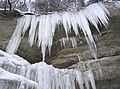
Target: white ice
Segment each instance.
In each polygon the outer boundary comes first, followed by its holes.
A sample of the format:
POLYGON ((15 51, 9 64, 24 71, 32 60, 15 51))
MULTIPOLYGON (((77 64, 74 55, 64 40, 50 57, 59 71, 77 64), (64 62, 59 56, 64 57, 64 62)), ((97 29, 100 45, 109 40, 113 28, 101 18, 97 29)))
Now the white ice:
MULTIPOLYGON (((91 22, 96 28, 99 32, 100 34, 100 32, 97 25, 99 24, 103 24, 106 28, 107 27, 109 18, 108 20, 109 11, 104 7, 103 3, 102 3, 98 2, 100 3, 95 3, 88 6, 78 12, 65 12, 52 14, 37 16, 31 15, 33 16, 24 16, 18 20, 18 22, 15 30, 8 45, 6 49, 6 53, 7 52, 12 54, 16 52, 20 44, 21 40, 25 33, 25 32, 29 30, 29 37, 28 39, 31 47, 33 45, 34 41, 38 44, 38 47, 41 47, 41 51, 43 56, 43 62, 45 59, 45 54, 47 47, 49 50, 49 55, 50 53, 53 42, 53 38, 56 28, 57 25, 62 24, 64 28, 65 33, 68 41, 69 39, 69 33, 70 33, 72 29, 70 28, 73 28, 73 32, 74 30, 76 36, 78 36, 80 35, 78 30, 78 26, 80 28, 80 32, 81 30, 84 34, 88 44, 91 52, 94 57, 96 58, 96 45, 93 38, 89 25, 89 22, 91 22), (30 28, 30 29, 27 28, 31 27, 30 28)), ((76 45, 76 41, 73 39, 71 39, 72 45, 75 49, 76 45)), ((65 47, 65 40, 63 40, 63 44, 65 47)))
MULTIPOLYGON (((76 42, 74 38, 70 39, 69 34, 71 31, 72 33, 71 28, 73 28, 73 32, 74 30, 76 36, 77 36, 81 35, 79 33, 81 30, 84 34, 90 49, 94 57, 96 57, 95 53, 96 51, 96 45, 93 38, 89 25, 89 22, 93 24, 95 26, 99 33, 98 24, 103 24, 106 28, 108 24, 108 20, 109 11, 104 7, 103 3, 95 3, 86 7, 78 12, 66 12, 53 14, 37 16, 32 15, 32 16, 27 15, 22 17, 19 19, 15 30, 12 36, 6 49, 6 50, 9 54, 5 53, 2 51, 0 51, 0 79, 17 80, 23 81, 18 89, 28 89, 24 87, 24 83, 28 82, 32 82, 31 84, 39 85, 34 89, 75 89, 76 81, 81 89, 85 89, 85 85, 87 89, 89 89, 91 83, 92 89, 96 89, 94 78, 94 77, 91 70, 83 68, 87 71, 83 71, 75 69, 61 69, 55 68, 51 65, 48 65, 44 62, 37 63, 32 65, 24 61, 21 61, 22 59, 15 55, 14 56, 8 55, 12 54, 16 52, 19 46, 22 39, 27 31, 29 31, 29 36, 28 40, 30 44, 31 47, 35 41, 36 44, 37 42, 38 47, 41 47, 41 49, 43 56, 43 62, 45 59, 45 53, 47 48, 49 49, 49 53, 50 53, 53 40, 53 37, 56 29, 56 25, 62 24, 66 35, 66 39, 71 41, 73 47, 76 47, 76 42), (3 68, 3 65, 7 63, 11 67, 9 68, 3 68), (14 72, 11 70, 12 68, 16 70, 18 70, 14 72), (79 32, 78 28, 79 26, 80 30, 79 32)), ((3 89, 4 85, 5 84, 1 83, 0 89, 3 89)), ((64 47, 66 43, 65 39, 64 38, 63 43, 64 47)))
MULTIPOLYGON (((29 64, 20 57, 16 55, 15 54, 13 58, 13 56, 6 53, 2 51, 0 51, 0 89, 4 89, 2 88, 5 87, 5 86, 10 88, 13 87, 12 89, 76 89, 76 83, 78 83, 80 89, 84 89, 85 88, 84 84, 91 85, 93 89, 97 89, 96 88, 94 80, 94 77, 91 70, 83 71, 80 70, 82 69, 76 70, 78 69, 60 69, 56 68, 51 65, 46 64, 45 62, 41 62, 33 64, 29 64), (10 85, 9 81, 14 82, 14 81, 18 84, 16 85, 10 86, 9 83, 10 85), (11 68, 14 68, 12 69, 13 71, 15 67, 17 71, 20 70, 19 72, 13 72, 12 73, 11 68), (4 67, 2 67, 7 63, 8 68, 9 66, 12 67, 7 69, 4 67), (1 82, 4 81, 6 82, 1 82), (27 88, 30 87, 32 88, 27 88), (5 61, 6 60, 8 61, 5 61)), ((6 87, 5 89, 7 89, 6 87)))
POLYGON ((71 42, 73 48, 77 48, 77 37, 72 37, 66 38, 68 37, 63 37, 59 40, 60 41, 61 47, 61 48, 66 46, 67 42, 71 42))

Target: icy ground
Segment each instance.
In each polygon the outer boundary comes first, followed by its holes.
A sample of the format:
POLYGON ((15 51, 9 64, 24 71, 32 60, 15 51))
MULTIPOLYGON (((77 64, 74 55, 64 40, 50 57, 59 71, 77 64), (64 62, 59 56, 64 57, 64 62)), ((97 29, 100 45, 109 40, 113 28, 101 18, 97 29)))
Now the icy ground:
POLYGON ((94 78, 91 70, 82 71, 77 69, 61 69, 55 68, 51 65, 49 65, 44 62, 37 63, 35 64, 31 64, 26 61, 22 58, 16 55, 10 55, 0 50, 0 89, 76 89, 76 85, 77 82, 79 86, 77 86, 78 87, 81 89, 85 89, 83 88, 87 87, 85 88, 89 89, 90 85, 89 87, 90 83, 92 87, 94 89, 96 89, 94 78))

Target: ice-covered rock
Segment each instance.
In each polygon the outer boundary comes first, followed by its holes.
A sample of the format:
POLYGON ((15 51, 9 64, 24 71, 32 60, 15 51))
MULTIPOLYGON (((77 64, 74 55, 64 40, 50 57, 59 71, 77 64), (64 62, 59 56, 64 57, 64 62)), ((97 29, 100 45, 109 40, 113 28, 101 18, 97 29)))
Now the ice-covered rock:
POLYGON ((0 50, 0 67, 9 72, 17 74, 20 74, 21 68, 25 68, 26 66, 30 66, 30 62, 29 64, 27 61, 20 57, 16 55, 10 55, 0 50))
POLYGON ((91 70, 87 69, 86 71, 81 71, 81 69, 60 69, 56 68, 51 65, 46 64, 45 62, 41 62, 33 64, 29 64, 28 62, 16 55, 11 56, 11 55, 6 53, 2 51, 0 51, 0 86, 1 84, 0 89, 3 89, 5 87, 4 89, 10 88, 8 89, 76 89, 76 84, 77 82, 80 89, 84 89, 84 83, 87 87, 87 89, 89 89, 89 85, 91 84, 92 88, 95 89, 96 89, 94 78, 91 70))
POLYGON ((1 68, 0 69, 0 89, 36 89, 38 85, 37 83, 26 78, 22 76, 8 72, 1 68))

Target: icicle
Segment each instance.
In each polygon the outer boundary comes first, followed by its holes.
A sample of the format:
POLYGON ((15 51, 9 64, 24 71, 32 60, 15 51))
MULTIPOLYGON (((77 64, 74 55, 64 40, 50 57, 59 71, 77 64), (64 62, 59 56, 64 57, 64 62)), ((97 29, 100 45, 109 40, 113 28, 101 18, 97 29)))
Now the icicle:
POLYGON ((45 26, 45 22, 46 18, 45 20, 46 16, 45 15, 41 15, 43 16, 40 16, 39 21, 39 26, 38 39, 38 46, 39 48, 41 44, 41 48, 43 57, 43 62, 45 59, 45 55, 46 47, 46 43, 45 32, 44 28, 45 26), (44 40, 44 41, 43 42, 43 40, 44 40))
POLYGON ((73 48, 77 48, 77 41, 76 37, 69 37, 69 39, 65 38, 67 37, 61 37, 63 38, 59 39, 61 47, 62 49, 62 46, 65 47, 67 42, 71 42, 73 48))
POLYGON ((42 23, 43 21, 43 16, 40 16, 39 19, 39 23, 38 36, 38 47, 40 47, 42 39, 42 32, 44 35, 43 30, 44 30, 43 27, 42 23))
POLYGON ((76 18, 77 20, 76 15, 76 13, 72 13, 69 15, 71 15, 70 19, 72 27, 73 27, 73 30, 75 33, 77 37, 79 34, 78 27, 77 26, 78 24, 76 18))
MULTIPOLYGON (((87 7, 86 6, 85 10, 83 10, 84 13, 87 19, 95 26, 99 33, 101 32, 99 31, 97 23, 98 23, 98 19, 92 12, 91 14, 91 9, 90 11, 91 7, 90 9, 87 7)), ((94 9, 92 9, 92 10, 93 10, 94 9)))
POLYGON ((56 27, 56 25, 59 25, 61 20, 61 16, 60 15, 62 14, 52 14, 51 17, 51 28, 53 36, 54 36, 55 31, 56 27))
POLYGON ((93 51, 96 50, 96 45, 92 36, 92 34, 89 27, 89 24, 84 14, 83 13, 82 9, 78 14, 80 16, 78 18, 79 22, 78 20, 79 28, 80 26, 84 34, 88 44, 91 52, 94 57, 96 58, 96 54, 94 53, 97 53, 93 51), (80 19, 80 20, 79 21, 79 19, 80 19))
POLYGON ((24 37, 26 31, 30 29, 29 28, 31 24, 32 16, 30 15, 26 15, 28 16, 24 16, 24 21, 25 21, 22 33, 24 37))
POLYGON ((96 89, 94 78, 93 74, 91 70, 87 70, 89 71, 86 71, 86 75, 88 78, 91 84, 92 88, 92 89, 96 89))
POLYGON ((70 29, 69 30, 70 26, 69 28, 70 23, 69 25, 70 22, 69 21, 68 23, 69 19, 67 11, 66 13, 64 13, 60 16, 62 16, 62 23, 66 34, 67 40, 69 38, 68 35, 68 33, 70 29))
MULTIPOLYGON (((51 48, 53 40, 53 32, 55 31, 51 30, 52 26, 51 23, 52 25, 51 19, 51 15, 47 15, 46 18, 46 23, 44 28, 45 30, 45 36, 46 40, 45 38, 46 42, 45 44, 47 45, 49 52, 49 56, 51 53, 51 48)), ((54 27, 54 29, 55 29, 55 28, 54 27)), ((44 40, 43 39, 43 41, 44 41, 44 40)))
POLYGON ((75 80, 73 80, 77 77, 75 76, 74 75, 74 70, 71 74, 71 89, 76 89, 75 84, 75 80))
POLYGON ((25 23, 24 18, 23 16, 22 18, 18 19, 17 23, 18 21, 18 23, 14 32, 9 42, 9 43, 6 48, 6 52, 12 54, 16 52, 20 44, 22 37, 22 29, 24 25, 24 21, 25 23))
POLYGON ((36 31, 38 22, 38 18, 36 16, 32 16, 31 27, 30 25, 29 35, 29 39, 28 40, 31 47, 33 44, 33 43, 35 36, 36 31))
POLYGON ((84 79, 86 88, 86 89, 90 89, 89 86, 90 88, 89 84, 88 79, 85 73, 84 79))
POLYGON ((98 69, 101 77, 103 77, 102 70, 99 62, 98 64, 97 62, 98 66, 99 69, 98 69))
POLYGON ((65 75, 65 79, 64 77, 66 84, 66 88, 64 89, 71 89, 71 85, 70 81, 71 83, 70 79, 70 75, 66 74, 68 75, 65 75))
POLYGON ((75 70, 76 75, 76 79, 78 83, 78 84, 80 87, 80 89, 84 89, 83 84, 84 84, 83 77, 81 73, 82 72, 76 71, 75 70))
POLYGON ((72 37, 70 38, 72 45, 73 48, 77 48, 77 42, 75 37, 72 37))
POLYGON ((68 40, 68 39, 64 37, 60 40, 62 40, 63 47, 65 47, 68 40))
POLYGON ((57 13, 49 15, 34 16, 25 16, 21 18, 18 22, 14 33, 6 49, 7 52, 10 53, 15 53, 17 50, 23 36, 24 36, 25 32, 29 30, 29 36, 28 41, 29 39, 30 47, 31 45, 32 47, 34 40, 36 44, 37 42, 38 47, 41 47, 43 58, 43 62, 45 59, 45 54, 47 47, 49 51, 49 56, 51 52, 51 48, 53 43, 53 38, 56 28, 57 25, 62 24, 64 28, 64 29, 67 39, 61 39, 64 47, 67 41, 71 41, 72 43, 72 45, 75 49, 77 46, 77 44, 74 38, 70 39, 69 38, 69 33, 70 33, 72 29, 70 28, 73 28, 73 32, 74 30, 76 36, 79 36, 78 25, 80 29, 80 31, 82 30, 84 34, 86 39, 89 46, 89 48, 92 54, 96 59, 96 51, 97 51, 95 42, 94 41, 89 25, 89 21, 90 22, 95 26, 98 31, 99 32, 100 32, 98 28, 97 24, 102 24, 106 27, 108 24, 108 20, 109 20, 107 15, 109 15, 109 13, 107 9, 106 9, 102 3, 95 3, 90 5, 89 5, 83 9, 78 12, 69 12, 57 13))

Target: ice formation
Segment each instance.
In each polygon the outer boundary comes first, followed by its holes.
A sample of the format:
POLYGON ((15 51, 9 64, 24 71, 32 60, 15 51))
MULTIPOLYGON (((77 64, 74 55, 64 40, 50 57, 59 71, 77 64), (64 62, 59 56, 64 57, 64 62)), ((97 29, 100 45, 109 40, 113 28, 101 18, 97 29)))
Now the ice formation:
MULTIPOLYGON (((29 31, 29 35, 28 39, 30 46, 32 46, 34 42, 41 48, 43 56, 43 62, 45 59, 45 54, 46 48, 48 48, 50 53, 53 42, 53 38, 56 28, 57 25, 61 24, 63 25, 66 36, 66 38, 62 38, 62 40, 61 44, 65 45, 67 41, 71 41, 73 48, 77 48, 77 43, 76 38, 72 37, 69 37, 69 33, 71 32, 71 28, 73 28, 73 30, 76 36, 79 36, 79 27, 81 31, 82 30, 93 55, 95 56, 95 54, 96 46, 89 26, 89 22, 91 22, 96 28, 99 31, 97 24, 102 24, 106 27, 108 23, 108 19, 107 15, 109 15, 109 13, 102 3, 95 3, 91 5, 90 5, 83 9, 78 12, 68 12, 58 13, 46 15, 37 16, 35 15, 29 15, 21 17, 18 21, 16 28, 6 49, 8 53, 12 54, 16 52, 19 46, 21 41, 25 34, 25 32, 29 31), (100 14, 98 13, 101 12, 100 14)), ((84 89, 85 87, 89 89, 91 83, 92 89, 96 89, 94 78, 91 70, 86 68, 83 72, 79 69, 61 69, 55 68, 51 65, 48 65, 44 62, 37 63, 32 65, 28 63, 20 62, 15 59, 21 59, 17 56, 10 56, 6 54, 3 55, 2 59, 4 59, 4 61, 2 60, 0 64, 2 69, 0 69, 0 75, 3 76, 3 77, 0 77, 1 80, 5 76, 3 74, 14 76, 12 80, 20 81, 22 84, 17 85, 17 89, 29 89, 28 87, 32 84, 33 89, 76 89, 76 83, 80 89, 84 89), (30 85, 24 85, 28 82, 26 81, 31 81, 30 85), (9 60, 6 58, 7 57, 12 58, 9 60), (17 73, 20 76, 16 76, 17 73), (21 80, 17 79, 20 78, 21 80), (30 79, 28 80, 25 79, 30 79), (24 86, 29 86, 27 87, 24 86)), ((1 82, 1 87, 5 87, 6 82, 1 82)), ((9 77, 8 80, 10 80, 9 77)))
MULTIPOLYGON (((96 27, 96 29, 100 32, 97 24, 102 24, 105 26, 109 25, 108 24, 108 17, 109 13, 107 9, 104 7, 103 3, 99 2, 100 3, 95 3, 88 6, 78 12, 67 12, 57 13, 45 15, 38 16, 32 15, 31 16, 27 15, 22 17, 18 20, 16 28, 7 47, 6 48, 6 52, 10 53, 12 54, 16 52, 18 48, 22 38, 27 30, 28 32, 29 30, 29 37, 28 39, 31 47, 32 46, 34 41, 35 42, 39 45, 37 46, 42 48, 41 49, 43 57, 43 62, 45 59, 45 52, 48 47, 50 53, 51 49, 51 47, 53 43, 53 37, 56 29, 56 25, 62 24, 64 28, 64 29, 67 39, 69 38, 69 33, 71 32, 71 28, 73 28, 74 33, 75 31, 76 36, 80 36, 78 28, 79 27, 81 32, 81 29, 84 34, 88 44, 93 56, 96 58, 95 52, 96 50, 96 45, 93 38, 89 25, 89 21, 90 22, 96 27)), ((76 47, 76 45, 73 45, 73 47, 76 47)), ((73 39, 72 42, 74 41, 73 39)))
MULTIPOLYGON (((94 78, 91 70, 85 71, 86 72, 82 72, 79 70, 68 69, 70 70, 66 69, 59 69, 52 67, 54 66, 48 65, 44 62, 39 63, 37 64, 38 72, 38 76, 39 88, 44 89, 76 89, 76 83, 78 83, 78 85, 79 89, 84 89, 85 85, 84 87, 84 83, 86 86, 89 86, 90 83, 92 87, 92 89, 96 89, 94 78), (42 84, 41 82, 42 80, 42 84)), ((86 88, 89 89, 89 88, 90 87, 86 88)))
MULTIPOLYGON (((0 89, 8 89, 8 88, 9 87, 11 86, 9 84, 9 80, 11 83, 11 81, 16 81, 16 82, 17 83, 18 81, 18 84, 17 84, 13 84, 11 87, 13 88, 9 88, 10 89, 32 89, 36 88, 37 89, 37 83, 26 78, 22 76, 15 74, 9 72, 4 70, 5 69, 0 68, 0 89), (8 82, 8 85, 7 84, 8 82)), ((12 83, 16 83, 15 82, 14 82, 12 83)))
POLYGON ((119 9, 120 5, 120 1, 114 1, 115 4, 119 9))
MULTIPOLYGON (((89 22, 93 24, 98 31, 99 33, 98 24, 103 25, 107 28, 108 22, 108 17, 109 13, 102 3, 98 2, 100 3, 95 3, 88 6, 78 12, 67 12, 57 13, 46 15, 37 16, 35 15, 28 15, 21 17, 18 21, 16 28, 6 49, 6 51, 11 54, 8 54, 0 50, 0 89, 52 89, 76 89, 77 86, 81 89, 90 89, 91 85, 92 89, 96 89, 94 77, 91 69, 89 65, 90 62, 86 63, 82 63, 81 67, 77 69, 61 69, 55 68, 51 65, 48 65, 44 62, 45 58, 45 52, 48 47, 50 53, 53 42, 53 38, 56 28, 57 25, 61 24, 63 25, 66 36, 66 38, 62 38, 60 41, 64 47, 67 41, 71 41, 73 48, 77 48, 77 43, 76 38, 72 37, 68 37, 72 27, 75 34, 75 35, 79 37, 79 32, 82 31, 84 34, 90 49, 94 57, 96 57, 95 53, 96 49, 96 46, 89 26, 89 22), (33 64, 29 64, 28 62, 16 55, 13 55, 17 50, 19 46, 22 39, 27 31, 29 31, 29 35, 28 40, 30 44, 31 47, 35 41, 35 44, 36 42, 39 48, 40 46, 42 51, 43 57, 43 62, 41 62, 33 64), (80 31, 79 30, 80 27, 80 31)), ((96 64, 95 66, 100 66, 100 64, 96 64)), ((101 74, 102 74, 102 70, 99 70, 101 74)), ((117 4, 119 7, 119 3, 114 3, 117 4)), ((80 62, 80 58, 78 54, 79 60, 80 62)))
POLYGON ((60 40, 61 48, 66 46, 67 41, 68 42, 71 42, 73 48, 77 48, 77 37, 73 37, 65 38, 67 37, 63 37, 59 40, 59 42, 60 40))
POLYGON ((44 62, 37 63, 33 64, 29 64, 28 62, 16 55, 10 55, 2 51, 0 51, 0 89, 8 89, 9 86, 9 89, 76 89, 76 84, 78 85, 79 89, 85 89, 85 86, 88 89, 89 89, 90 85, 92 86, 92 89, 96 89, 95 84, 94 77, 91 70, 86 70, 82 71, 81 69, 61 69, 55 68, 51 65, 48 65, 44 62))

